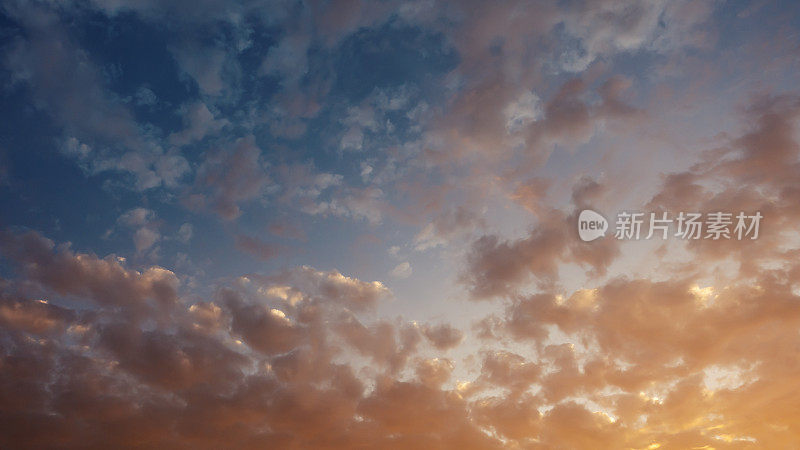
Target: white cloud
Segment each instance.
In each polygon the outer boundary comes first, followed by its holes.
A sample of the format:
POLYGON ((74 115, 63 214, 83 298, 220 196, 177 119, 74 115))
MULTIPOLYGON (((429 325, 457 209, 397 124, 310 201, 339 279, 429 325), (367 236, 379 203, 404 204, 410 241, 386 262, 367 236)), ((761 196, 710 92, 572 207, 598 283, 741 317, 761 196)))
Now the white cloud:
POLYGON ((134 234, 134 242, 137 252, 141 253, 150 248, 161 238, 160 234, 156 231, 152 229, 148 228, 139 228, 134 234))
POLYGON ((395 267, 391 272, 392 276, 399 279, 403 279, 407 278, 412 274, 413 270, 409 262, 402 262, 395 267))
POLYGON ((532 91, 527 90, 518 99, 508 104, 503 112, 506 122, 506 130, 510 133, 523 129, 532 122, 539 120, 543 116, 543 112, 541 104, 541 99, 532 91))
POLYGON ((203 139, 205 136, 219 132, 228 122, 226 119, 216 119, 205 103, 198 101, 184 107, 184 117, 183 119, 185 127, 182 131, 171 134, 169 138, 171 144, 181 146, 203 139))
POLYGON ((142 253, 152 247, 161 240, 161 236, 157 228, 156 215, 154 211, 144 208, 139 207, 127 211, 118 218, 117 222, 126 227, 135 229, 133 236, 134 243, 137 253, 142 253))
POLYGON ((184 243, 188 243, 191 239, 193 234, 193 226, 189 223, 185 223, 181 225, 178 231, 178 240, 184 243))

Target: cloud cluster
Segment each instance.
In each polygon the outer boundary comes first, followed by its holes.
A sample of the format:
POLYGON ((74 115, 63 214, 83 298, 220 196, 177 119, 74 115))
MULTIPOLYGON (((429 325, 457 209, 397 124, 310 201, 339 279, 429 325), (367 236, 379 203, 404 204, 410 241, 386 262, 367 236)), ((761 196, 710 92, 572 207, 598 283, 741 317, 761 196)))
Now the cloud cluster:
POLYGON ((17 36, 4 56, 4 64, 11 73, 13 81, 32 90, 35 106, 49 114, 58 125, 63 128, 66 153, 77 158, 78 162, 90 173, 117 171, 132 175, 135 189, 149 189, 161 186, 175 187, 189 171, 189 164, 179 152, 162 148, 136 120, 131 110, 113 93, 105 88, 100 69, 74 40, 63 26, 57 13, 40 5, 28 5, 11 2, 3 11, 19 22, 26 31, 25 37, 17 36))
POLYGON ((331 271, 303 267, 269 276, 249 275, 225 281, 209 299, 198 301, 183 293, 176 274, 154 266, 137 272, 120 260, 78 253, 34 233, 4 232, 1 253, 15 268, 16 278, 4 281, 0 310, 4 348, 0 373, 4 445, 45 447, 55 445, 99 447, 118 446, 213 448, 222 444, 256 448, 266 442, 289 448, 376 446, 405 448, 419 445, 432 448, 497 448, 513 446, 627 447, 709 445, 720 448, 760 445, 778 446, 795 440, 792 411, 798 399, 791 387, 798 370, 787 358, 800 343, 794 330, 800 325, 799 298, 792 290, 797 263, 761 272, 757 282, 702 288, 691 277, 660 282, 618 278, 596 288, 579 290, 567 297, 549 292, 511 297, 502 315, 487 318, 483 351, 462 361, 442 354, 462 346, 466 335, 448 323, 426 324, 376 318, 370 313, 389 292, 380 282, 366 282, 331 271), (509 342, 526 343, 528 356, 508 350, 509 342), (97 306, 89 310, 79 307, 83 301, 97 306))
POLYGON ((559 267, 566 263, 575 263, 587 268, 592 275, 605 275, 608 268, 615 258, 620 255, 619 243, 611 239, 604 239, 589 245, 579 240, 573 225, 577 222, 577 213, 566 214, 558 210, 550 210, 540 215, 539 222, 525 237, 515 240, 505 240, 495 235, 484 235, 474 241, 467 258, 467 266, 460 278, 467 285, 472 295, 477 298, 511 295, 532 280, 537 282, 540 286, 552 288, 559 277, 559 267))
MULTIPOLYGON (((800 188, 799 97, 785 89, 768 87, 740 104, 741 113, 725 132, 695 142, 690 135, 718 118, 676 118, 686 136, 664 136, 676 111, 664 111, 670 66, 687 63, 699 78, 715 72, 700 62, 721 36, 715 1, 401 2, 178 2, 99 0, 88 2, 7 2, 1 9, 11 26, 0 54, 10 93, 18 94, 52 122, 54 145, 118 206, 109 217, 76 200, 74 218, 58 217, 65 209, 36 204, 0 227, 0 448, 428 448, 432 449, 669 448, 790 448, 800 440, 797 418, 800 334, 800 242, 796 237, 800 188), (622 242, 609 237, 586 243, 574 229, 580 210, 596 206, 657 211, 760 211, 764 217, 759 240, 622 242), (163 83, 183 92, 167 99, 154 83, 114 83, 119 68, 76 31, 89 17, 114 40, 127 21, 158 31, 165 62, 163 83), (93 253, 90 232, 100 222, 131 234, 134 258, 93 253), (229 256, 220 241, 267 263, 268 273, 222 267, 229 256), (670 160, 659 180, 635 188, 651 160, 670 160), (177 241, 186 245, 173 268, 160 258, 177 241), (296 267, 281 237, 303 247, 296 267), (393 245, 371 252, 351 249, 361 243, 393 245), (621 158, 633 172, 618 177, 621 158), (68 241, 59 244, 28 226, 68 241), (666 140, 675 154, 660 154, 666 140)), ((13 184, 28 160, 0 149, 2 184, 13 184)), ((796 33, 784 33, 794 62, 796 33)), ((742 19, 759 12, 756 6, 739 11, 742 19)))

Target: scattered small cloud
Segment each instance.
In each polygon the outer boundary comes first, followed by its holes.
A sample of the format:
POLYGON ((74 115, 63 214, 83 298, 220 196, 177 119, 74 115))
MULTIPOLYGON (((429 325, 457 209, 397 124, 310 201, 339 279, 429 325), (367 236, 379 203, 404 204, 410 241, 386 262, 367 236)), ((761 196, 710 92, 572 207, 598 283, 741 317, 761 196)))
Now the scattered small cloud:
POLYGON ((408 278, 413 272, 412 268, 409 262, 402 262, 393 268, 390 274, 395 278, 402 279, 408 278))

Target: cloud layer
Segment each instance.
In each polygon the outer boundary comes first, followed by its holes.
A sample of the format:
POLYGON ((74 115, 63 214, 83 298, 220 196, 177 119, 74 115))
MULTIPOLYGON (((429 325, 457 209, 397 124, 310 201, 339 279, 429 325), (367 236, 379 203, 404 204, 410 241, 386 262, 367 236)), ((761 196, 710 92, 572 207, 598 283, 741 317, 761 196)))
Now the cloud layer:
POLYGON ((789 2, 728 4, 714 1, 377 2, 172 2, 101 0, 85 2, 7 2, 0 7, 0 95, 8 106, 0 121, 0 448, 428 448, 432 449, 791 448, 800 438, 797 414, 800 336, 800 242, 796 235, 800 186, 800 94, 797 90, 798 8, 789 2), (585 208, 604 213, 612 229, 614 212, 759 212, 764 218, 756 240, 617 240, 612 233, 589 243, 579 239, 575 224, 585 208))

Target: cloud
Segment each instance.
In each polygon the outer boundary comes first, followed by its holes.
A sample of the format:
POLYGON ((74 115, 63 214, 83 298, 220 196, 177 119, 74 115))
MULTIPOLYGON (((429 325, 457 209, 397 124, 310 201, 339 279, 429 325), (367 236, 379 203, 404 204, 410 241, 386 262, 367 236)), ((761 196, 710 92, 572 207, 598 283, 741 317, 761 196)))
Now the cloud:
POLYGON ((610 0, 598 2, 578 2, 568 6, 563 21, 565 31, 578 40, 576 48, 563 50, 557 59, 561 69, 570 72, 583 71, 598 58, 645 48, 660 52, 672 51, 683 48, 705 47, 710 37, 707 21, 715 6, 713 2, 695 2, 681 1, 670 4, 657 2, 645 3, 629 1, 610 0))
POLYGON ((228 58, 226 52, 212 46, 200 46, 194 43, 181 43, 171 49, 180 67, 196 83, 202 95, 214 97, 223 94, 228 85, 224 81, 226 70, 235 67, 228 58))
POLYGON ((30 333, 36 335, 57 335, 65 332, 70 323, 76 320, 74 311, 49 304, 43 301, 31 301, 15 300, 8 298, 4 298, 0 305, 0 321, 5 329, 30 333))
POLYGON ((156 95, 152 90, 145 86, 142 86, 136 91, 135 96, 135 100, 137 105, 144 106, 152 106, 158 104, 158 99, 156 95))
POLYGON ((185 111, 183 120, 185 128, 182 131, 173 133, 169 136, 169 142, 174 145, 181 146, 200 140, 207 136, 216 134, 229 122, 225 119, 216 119, 205 103, 199 102, 195 102, 185 107, 185 111))
POLYGON ((162 237, 158 230, 158 223, 156 220, 156 215, 154 211, 144 208, 139 207, 130 210, 120 216, 117 221, 120 225, 135 229, 133 239, 137 254, 141 254, 150 249, 161 240, 162 237))
POLYGON ((439 388, 443 384, 449 380, 453 369, 454 365, 450 360, 437 358, 422 360, 417 366, 416 371, 421 384, 435 388, 439 388))
POLYGON ((445 245, 451 240, 456 238, 460 235, 468 234, 478 228, 485 227, 486 222, 482 215, 463 206, 458 207, 447 210, 439 214, 414 237, 415 249, 421 251, 445 245))
MULTIPOLYGON (((758 94, 741 106, 740 123, 718 114, 719 101, 698 115, 664 109, 646 91, 669 91, 657 73, 659 65, 704 60, 685 82, 714 71, 717 27, 728 17, 711 17, 717 2, 639 2, 618 0, 524 3, 348 2, 290 4, 97 0, 79 6, 11 3, 3 9, 22 30, 2 51, 12 81, 63 130, 55 145, 90 174, 131 175, 140 207, 124 210, 116 225, 130 231, 138 254, 149 252, 177 241, 197 243, 174 270, 75 248, 19 227, 0 230, 0 447, 17 448, 434 448, 786 448, 795 445, 800 314, 796 225, 800 217, 797 124, 800 101, 793 94, 758 94), (574 233, 578 211, 596 205, 612 209, 630 197, 655 210, 761 210, 766 220, 757 242, 693 242, 657 249, 605 239, 583 244, 574 233), (270 262, 283 247, 278 238, 338 239, 334 251, 347 247, 349 233, 326 235, 337 217, 368 225, 373 240, 429 252, 415 254, 415 268, 437 266, 436 282, 395 296, 382 281, 362 278, 385 253, 334 254, 317 247, 301 255, 307 264, 266 273, 236 271, 205 233, 215 226, 240 250, 270 262), (155 98, 142 81, 130 84, 127 100, 118 98, 102 75, 106 63, 78 45, 96 36, 75 32, 85 20, 122 27, 132 18, 167 35, 165 44, 197 98, 155 98), (389 29, 435 36, 434 56, 457 55, 442 74, 424 65, 377 81, 398 87, 364 86, 364 98, 352 100, 337 90, 337 61, 353 34, 389 29), (269 241, 236 232, 230 219, 269 226, 269 241), (439 311, 454 274, 474 303, 461 299, 439 311), (667 172, 659 182, 631 189, 632 178, 649 176, 644 159, 667 172), (694 133, 723 125, 727 128, 695 155, 694 133), (170 211, 177 201, 192 210, 217 214, 223 221, 198 222, 183 212, 170 211), (155 113, 178 125, 164 130, 141 120, 155 113), (682 136, 663 136, 662 125, 675 119, 682 136), (662 140, 676 139, 679 153, 661 154, 662 140), (623 149, 642 132, 648 139, 632 153, 623 149), (621 159, 632 160, 626 177, 612 167, 621 159), (179 148, 200 150, 187 161, 179 148)), ((14 224, 38 223, 83 249, 93 244, 69 218, 86 216, 89 229, 97 218, 75 201, 66 217, 32 192, 23 192, 20 202, 32 208, 6 219, 14 224)), ((391 277, 410 277, 412 268, 400 246, 390 247, 391 277)), ((710 78, 726 86, 707 95, 741 91, 740 78, 710 78)), ((390 51, 394 39, 366 41, 372 55, 390 51)), ((792 79, 790 70, 773 61, 759 69, 792 79)), ((13 184, 25 159, 12 155, 8 179, 13 184)), ((726 42, 720 52, 737 59, 743 54, 726 42)), ((111 198, 124 206, 130 195, 111 190, 111 198)), ((57 170, 48 164, 33 180, 42 180, 57 170)), ((784 90, 765 81, 759 89, 784 90)))
POLYGON ((279 221, 275 221, 269 225, 268 229, 271 234, 281 237, 303 241, 307 241, 307 237, 304 231, 299 226, 299 224, 294 224, 289 222, 279 221))
POLYGON ((181 243, 187 243, 192 239, 194 227, 189 223, 185 223, 180 226, 177 234, 177 238, 181 243))
POLYGON ((254 136, 248 136, 237 140, 229 146, 209 150, 197 171, 193 191, 184 196, 184 203, 193 208, 208 208, 227 220, 233 220, 241 215, 240 203, 255 199, 262 195, 271 182, 261 155, 261 150, 256 144, 254 136))
POLYGON ((396 373, 401 370, 416 351, 420 340, 420 336, 416 328, 410 325, 398 326, 388 321, 380 321, 371 325, 365 325, 353 316, 343 316, 335 328, 336 333, 350 346, 360 354, 370 357, 374 363, 383 368, 387 368, 392 373, 396 373))
POLYGON ((124 213, 118 218, 118 222, 124 225, 132 228, 141 227, 150 224, 155 219, 155 215, 154 211, 144 208, 139 207, 130 210, 124 213))
POLYGON ((443 324, 433 325, 426 325, 422 327, 422 333, 437 350, 447 350, 458 346, 464 338, 464 333, 448 324, 444 323, 443 324))
POLYGON ((141 228, 136 230, 133 237, 135 245, 137 252, 142 252, 152 247, 160 240, 161 236, 158 232, 152 229, 148 228, 141 228))
POLYGON ((231 328, 232 332, 243 337, 244 341, 251 347, 266 354, 273 354, 286 352, 298 346, 305 333, 302 330, 301 325, 296 324, 281 310, 260 305, 247 305, 231 291, 222 291, 221 300, 231 312, 232 321, 231 328))
MULTIPOLYGON (((21 267, 19 286, 35 281, 48 291, 94 299, 102 291, 100 306, 89 314, 26 299, 3 299, 0 310, 3 337, 16 343, 4 351, 0 374, 0 390, 8 400, 0 410, 4 424, 17 423, 42 414, 52 414, 48 433, 40 433, 37 441, 44 445, 57 441, 71 445, 81 442, 97 445, 183 445, 193 440, 206 449, 223 442, 257 442, 265 436, 259 429, 266 423, 283 430, 280 439, 302 446, 315 446, 315 432, 340 435, 344 445, 358 441, 383 441, 388 424, 373 423, 354 434, 344 431, 346 423, 359 428, 356 410, 384 419, 379 403, 384 401, 376 392, 366 400, 364 387, 351 366, 332 359, 340 350, 325 334, 355 323, 340 316, 350 306, 368 302, 387 291, 378 283, 367 283, 335 273, 302 268, 278 277, 285 281, 293 280, 304 301, 286 304, 280 295, 266 294, 278 279, 257 278, 235 281, 220 290, 215 301, 187 305, 174 296, 171 322, 155 320, 145 327, 129 320, 128 312, 140 310, 135 301, 151 272, 138 274, 89 255, 75 254, 63 249, 53 254, 54 243, 34 234, 16 235, 5 233, 2 253, 21 267), (90 274, 69 277, 69 287, 47 275, 69 262, 88 265, 90 274), (18 373, 36 368, 26 382, 29 393, 20 395, 18 373), (61 337, 69 334, 87 344, 76 347, 61 337), (191 431, 199 423, 208 424, 200 436, 191 431), (135 438, 121 429, 142 428, 135 438), (121 282, 112 272, 122 273, 131 282, 121 282), (111 280, 115 290, 103 287, 106 279, 111 280), (52 400, 37 402, 31 395, 52 400), (328 311, 322 317, 317 312, 320 307, 328 311), (71 426, 79 419, 85 427, 71 426), (27 337, 36 335, 37 345, 27 337), (262 367, 255 375, 250 368, 262 367)), ((395 342, 394 325, 376 324, 376 336, 391 336, 391 340, 353 337, 350 343, 399 370, 415 350, 419 336, 412 325, 399 326, 395 342)), ((432 388, 446 381, 450 362, 431 360, 418 366, 421 380, 432 388)), ((2 444, 17 444, 28 438, 20 433, 3 433, 2 444)), ((16 289, 6 283, 3 290, 16 289)), ((128 215, 134 222, 137 214, 128 215)))
POLYGON ((79 139, 97 139, 101 142, 121 141, 126 147, 135 148, 142 146, 142 138, 130 111, 114 99, 110 93, 104 89, 97 69, 86 53, 77 46, 63 28, 56 13, 42 8, 28 8, 17 5, 8 9, 30 34, 26 40, 19 36, 13 43, 13 48, 6 55, 5 64, 12 72, 16 81, 30 84, 34 91, 38 106, 46 109, 62 125, 72 133, 77 133, 79 139))
POLYGON ((380 281, 366 282, 346 276, 335 270, 327 271, 320 271, 307 266, 303 266, 296 269, 285 272, 270 278, 271 282, 280 283, 297 284, 298 288, 315 298, 321 298, 340 303, 354 310, 360 310, 373 307, 379 299, 390 295, 389 289, 380 281))
POLYGON ((700 161, 685 171, 667 174, 656 192, 647 204, 649 208, 671 211, 697 211, 705 213, 715 211, 729 211, 735 214, 742 211, 752 214, 759 210, 765 217, 772 216, 769 226, 764 226, 757 241, 735 240, 714 245, 702 240, 690 241, 686 248, 695 254, 697 265, 726 259, 738 265, 740 276, 751 276, 756 274, 761 263, 776 258, 780 261, 784 257, 779 250, 787 240, 800 214, 792 198, 794 193, 800 191, 800 180, 797 176, 800 150, 795 134, 800 102, 795 95, 761 96, 754 99, 741 115, 748 125, 741 135, 726 137, 720 147, 703 152, 700 161))
POLYGON ((15 234, 4 231, 0 240, 0 249, 3 255, 15 265, 25 277, 37 283, 47 292, 88 299, 97 304, 114 304, 131 308, 132 311, 147 309, 152 305, 162 308, 170 307, 177 302, 179 281, 173 272, 157 266, 150 267, 142 272, 127 269, 123 264, 124 260, 112 255, 102 259, 90 254, 75 253, 66 245, 57 246, 51 241, 34 232, 15 234))
MULTIPOLYGON (((382 446, 404 446, 497 448, 539 441, 548 445, 646 447, 654 442, 677 446, 720 445, 723 434, 779 446, 792 441, 790 412, 798 399, 791 389, 797 370, 783 358, 797 346, 796 329, 800 322, 792 283, 797 264, 787 258, 783 266, 761 270, 757 279, 705 289, 691 276, 658 281, 620 277, 564 295, 544 289, 535 295, 508 295, 477 358, 464 362, 441 355, 469 338, 448 322, 419 326, 400 318, 390 320, 371 315, 379 301, 391 294, 384 285, 306 266, 271 275, 248 275, 223 281, 213 298, 197 301, 178 295, 178 276, 165 269, 132 270, 122 260, 78 253, 33 233, 4 233, 0 248, 15 270, 14 279, 3 281, 0 320, 3 339, 14 344, 3 349, 0 388, 7 400, 0 409, 4 425, 25 423, 37 430, 40 444, 89 442, 101 446, 139 445, 147 447, 193 445, 209 448, 231 442, 256 445, 268 437, 290 446, 313 447, 334 439, 346 448, 363 441, 382 446), (97 305, 89 311, 54 303, 65 296, 97 305), (722 369, 736 375, 735 389, 711 376, 722 369), (171 320, 163 321, 161 310, 145 306, 166 305, 171 320), (519 354, 507 349, 506 338, 520 347, 519 354), (264 423, 281 433, 264 434, 264 423), (130 426, 144 430, 131 438, 130 426)), ((131 210, 119 222, 138 227, 152 219, 147 211, 131 210)), ((514 254, 538 236, 535 232, 524 241, 496 242, 493 248, 514 254)), ((582 179, 572 193, 576 203, 586 202, 593 180, 582 179)), ((2 434, 3 445, 19 445, 29 434, 20 430, 2 434)))
POLYGON ((393 277, 401 279, 406 278, 412 275, 413 270, 409 262, 402 262, 393 268, 390 273, 393 277))
POLYGON ((384 193, 381 189, 373 187, 361 188, 355 188, 347 187, 333 194, 329 199, 305 202, 301 211, 311 215, 346 217, 365 221, 372 225, 379 225, 382 221, 386 205, 384 201, 384 193))
POLYGON ((490 385, 499 387, 509 389, 514 397, 522 393, 531 385, 539 380, 542 370, 540 366, 535 363, 526 360, 520 355, 505 351, 495 351, 484 354, 481 369, 481 379, 490 385))
POLYGON ((613 262, 621 255, 620 242, 611 236, 595 241, 588 245, 580 240, 575 229, 579 211, 605 200, 610 192, 606 181, 599 181, 585 175, 573 183, 571 196, 572 212, 568 213, 547 206, 546 195, 549 185, 548 181, 535 178, 517 186, 510 198, 536 215, 536 223, 523 237, 512 240, 505 240, 494 234, 485 234, 474 240, 466 257, 466 265, 460 276, 460 281, 465 284, 474 298, 489 298, 499 296, 512 296, 533 280, 539 288, 552 289, 559 276, 559 269, 566 264, 575 264, 588 269, 587 274, 591 279, 604 276, 613 262))
POLYGON ((189 170, 189 164, 179 152, 163 150, 143 129, 123 102, 105 87, 99 69, 89 56, 70 36, 56 13, 41 6, 26 6, 11 4, 7 10, 24 31, 24 35, 15 37, 9 51, 4 54, 4 64, 11 71, 13 82, 30 87, 36 107, 46 112, 63 131, 68 153, 77 158, 78 163, 90 173, 120 170, 133 176, 135 188, 141 191, 161 186, 174 187, 189 170))
POLYGON ((575 221, 559 212, 551 212, 549 216, 543 216, 538 226, 534 227, 527 236, 517 240, 505 241, 494 235, 485 235, 474 241, 467 257, 467 266, 461 277, 474 297, 479 298, 508 295, 529 281, 532 276, 541 286, 549 286, 557 279, 559 264, 574 261, 590 267, 598 273, 603 273, 618 252, 617 243, 609 239, 604 243, 590 247, 583 245, 573 234, 572 225, 575 221))
POLYGON ((257 238, 244 235, 236 235, 235 240, 236 249, 248 253, 262 260, 268 260, 273 258, 280 254, 281 249, 278 246, 264 242, 257 238))

